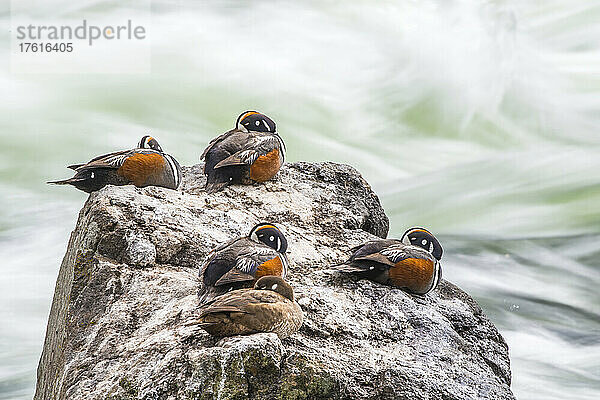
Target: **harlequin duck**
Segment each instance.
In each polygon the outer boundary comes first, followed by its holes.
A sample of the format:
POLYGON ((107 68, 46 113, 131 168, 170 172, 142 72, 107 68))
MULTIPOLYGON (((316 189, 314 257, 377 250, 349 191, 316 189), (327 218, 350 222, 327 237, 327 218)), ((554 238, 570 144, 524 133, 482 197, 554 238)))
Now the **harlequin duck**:
POLYGON ((199 270, 200 282, 199 298, 201 305, 209 302, 216 297, 231 290, 243 288, 252 286, 256 280, 263 276, 272 275, 286 277, 289 263, 286 254, 288 244, 283 234, 275 225, 268 223, 260 223, 253 227, 249 235, 231 240, 212 250, 207 259, 199 270))
POLYGON ((353 273, 359 276, 376 282, 401 288, 410 293, 423 295, 434 289, 440 281, 442 272, 440 262, 443 251, 441 244, 430 232, 422 228, 411 228, 403 234, 401 240, 391 239, 369 241, 352 249, 352 256, 344 264, 337 266, 341 271, 353 273))
POLYGON ((175 158, 168 154, 164 153, 156 140, 150 136, 146 135, 141 140, 135 149, 116 152, 96 157, 87 163, 67 166, 77 172, 71 179, 47 182, 51 184, 69 184, 74 186, 78 189, 88 193, 96 191, 109 184, 116 185, 124 185, 133 184, 138 187, 153 186, 160 186, 176 190, 181 182, 181 167, 175 158))
POLYGON ((244 335, 262 332, 274 332, 281 338, 287 337, 299 329, 303 321, 303 312, 299 306, 294 300, 294 293, 292 287, 279 276, 264 276, 257 280, 253 288, 235 290, 218 297, 210 304, 200 309, 199 319, 194 324, 198 324, 211 335, 221 337, 225 336, 244 335))
POLYGON ((255 182, 263 182, 272 178, 279 170, 285 159, 285 144, 277 132, 275 122, 267 116, 256 111, 246 111, 238 117, 235 128, 223 134, 212 140, 202 154, 201 159, 205 161, 204 172, 207 177, 206 190, 210 194, 219 191, 231 184, 239 183, 244 184, 251 184, 255 182))

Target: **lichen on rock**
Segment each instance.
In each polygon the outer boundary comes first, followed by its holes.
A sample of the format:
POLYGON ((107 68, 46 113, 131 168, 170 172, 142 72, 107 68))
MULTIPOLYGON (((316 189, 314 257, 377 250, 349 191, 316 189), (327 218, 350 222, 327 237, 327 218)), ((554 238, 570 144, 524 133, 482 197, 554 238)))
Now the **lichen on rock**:
POLYGON ((81 211, 59 273, 40 364, 35 399, 462 399, 512 399, 508 350, 504 340, 473 299, 451 283, 443 281, 436 290, 424 297, 408 295, 400 290, 338 274, 327 267, 346 258, 350 248, 365 241, 388 235, 388 220, 377 197, 355 168, 333 163, 295 163, 284 166, 273 181, 253 186, 233 186, 213 195, 205 194, 202 165, 184 168, 184 183, 179 192, 162 188, 107 187, 91 195, 81 211), (235 236, 245 235, 255 223, 268 221, 278 224, 288 239, 291 265, 288 279, 306 316, 302 330, 283 340, 270 333, 220 339, 213 338, 197 326, 186 324, 197 313, 198 268, 212 248, 235 236))

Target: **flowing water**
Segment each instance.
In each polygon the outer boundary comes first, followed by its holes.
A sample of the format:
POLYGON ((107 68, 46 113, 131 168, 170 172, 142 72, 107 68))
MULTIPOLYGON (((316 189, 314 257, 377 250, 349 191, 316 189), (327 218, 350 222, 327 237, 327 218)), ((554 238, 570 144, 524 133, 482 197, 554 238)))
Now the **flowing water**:
MULTIPOLYGON (((407 226, 418 225, 432 229, 445 245, 444 276, 474 296, 510 344, 514 393, 521 399, 600 399, 600 159, 600 3, 582 0, 428 1, 242 1, 153 1, 151 26, 151 74, 21 74, 9 71, 9 29, 0 29, 2 60, 0 67, 0 192, 0 399, 31 399, 58 267, 86 194, 67 187, 48 187, 44 181, 70 176, 64 166, 104 152, 130 147, 149 131, 184 164, 194 164, 209 139, 231 127, 239 111, 258 108, 275 119, 288 147, 289 160, 330 160, 354 165, 376 189, 391 220, 391 236, 399 237, 407 226)), ((135 12, 116 1, 40 2, 30 13, 54 18, 135 17, 135 12)), ((6 1, 0 15, 3 26, 9 26, 11 15, 6 1)))

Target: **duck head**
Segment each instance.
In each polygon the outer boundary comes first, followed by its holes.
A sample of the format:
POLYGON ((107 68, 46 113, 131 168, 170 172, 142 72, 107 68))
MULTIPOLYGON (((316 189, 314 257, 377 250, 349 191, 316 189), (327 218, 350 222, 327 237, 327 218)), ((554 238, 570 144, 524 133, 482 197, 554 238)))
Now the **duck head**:
POLYGON ((246 132, 252 131, 257 132, 265 132, 276 133, 276 125, 274 121, 267 116, 256 111, 244 111, 238 118, 236 122, 236 129, 246 132))
POLYGON ((423 228, 418 227, 414 227, 407 230, 403 235, 401 239, 402 242, 407 245, 411 245, 423 248, 434 256, 438 261, 441 260, 443 253, 443 249, 440 243, 431 232, 423 228))
POLYGON ((264 276, 257 280, 254 286, 254 290, 269 290, 274 291, 293 302, 294 296, 293 289, 285 280, 278 276, 270 276, 264 276))
POLYGON ((278 252, 284 254, 287 250, 288 244, 286 239, 281 231, 275 225, 268 223, 260 223, 253 227, 249 235, 249 238, 257 242, 263 243, 272 248, 278 252))
POLYGON ((162 153, 163 151, 157 140, 153 138, 153 137, 149 135, 144 135, 138 144, 138 148, 149 149, 155 150, 160 152, 162 153))

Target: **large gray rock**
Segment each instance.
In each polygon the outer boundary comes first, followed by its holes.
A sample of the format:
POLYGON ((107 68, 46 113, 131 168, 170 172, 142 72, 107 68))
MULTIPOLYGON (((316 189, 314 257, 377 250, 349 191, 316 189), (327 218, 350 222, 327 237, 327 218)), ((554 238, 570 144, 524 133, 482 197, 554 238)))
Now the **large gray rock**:
POLYGON ((208 197, 203 191, 204 179, 200 166, 184 168, 185 184, 180 192, 160 188, 108 187, 91 195, 81 211, 59 273, 43 353, 39 364, 36 399, 343 399, 511 399, 509 359, 505 341, 472 298, 451 283, 443 281, 437 290, 424 297, 411 296, 400 290, 344 276, 331 271, 328 266, 345 259, 349 248, 366 240, 386 236, 389 224, 377 197, 356 170, 345 165, 297 163, 285 166, 274 181, 258 186, 235 186, 208 197), (256 222, 276 222, 288 237, 291 266, 289 280, 306 315, 301 331, 282 341, 272 333, 216 340, 199 328, 185 323, 194 317, 197 306, 197 269, 211 248, 234 236, 245 235, 256 222))

